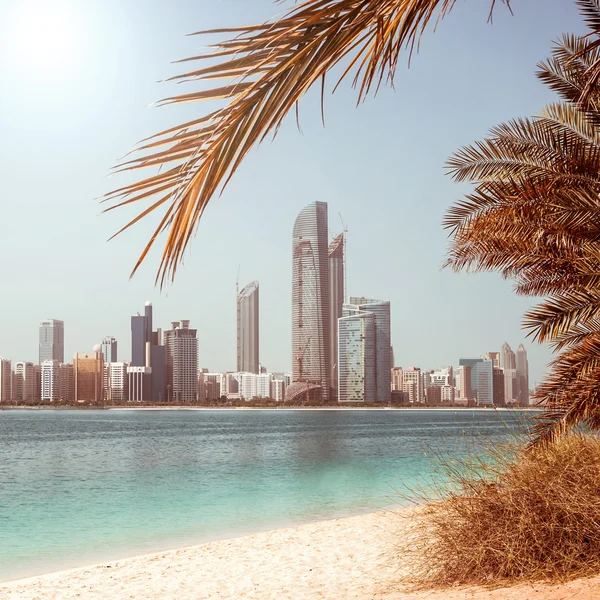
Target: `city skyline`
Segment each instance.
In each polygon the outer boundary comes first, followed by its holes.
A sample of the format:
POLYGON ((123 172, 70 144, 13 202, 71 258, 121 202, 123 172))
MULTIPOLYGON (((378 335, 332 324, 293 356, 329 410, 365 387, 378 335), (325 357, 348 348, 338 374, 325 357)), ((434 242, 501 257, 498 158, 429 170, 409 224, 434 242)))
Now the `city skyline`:
MULTIPOLYGON (((445 258, 447 234, 441 226, 443 213, 464 189, 445 176, 442 164, 455 149, 483 135, 502 118, 535 113, 554 96, 531 76, 537 62, 547 56, 550 41, 563 31, 584 31, 576 7, 559 0, 546 0, 543 20, 538 19, 539 1, 518 6, 518 19, 498 10, 492 26, 485 26, 489 7, 476 2, 462 19, 449 19, 435 35, 428 35, 410 70, 399 63, 396 92, 383 88, 376 98, 357 109, 351 86, 343 86, 326 101, 326 128, 321 128, 318 92, 300 104, 301 137, 293 117, 283 122, 276 144, 264 144, 250 155, 219 201, 208 207, 175 285, 160 295, 154 286, 154 269, 160 258, 159 248, 149 254, 148 262, 130 282, 129 273, 148 234, 148 222, 107 243, 107 239, 125 223, 129 214, 116 211, 98 216, 103 207, 94 200, 122 180, 105 177, 107 170, 137 142, 193 111, 187 107, 145 110, 147 105, 181 87, 155 83, 181 71, 169 61, 192 55, 197 41, 184 35, 199 17, 205 27, 229 25, 227 5, 176 0, 175 9, 151 0, 151 5, 110 1, 112 19, 101 18, 84 3, 77 5, 88 45, 87 66, 76 73, 82 83, 77 96, 61 78, 55 79, 43 113, 34 108, 33 82, 23 83, 23 74, 7 64, 4 83, 8 92, 0 100, 7 130, 3 157, 7 179, 6 197, 21 198, 10 206, 10 217, 28 227, 6 233, 2 241, 6 256, 19 256, 19 262, 4 261, 3 275, 12 285, 0 315, 0 355, 37 363, 36 323, 53 315, 66 321, 65 358, 114 334, 124 357, 130 356, 129 322, 119 315, 134 314, 140 301, 150 298, 161 315, 186 315, 200 328, 199 354, 212 357, 212 369, 235 369, 235 321, 227 321, 234 302, 213 291, 233 288, 239 263, 243 275, 261 282, 261 318, 271 320, 262 336, 261 361, 278 371, 290 369, 290 354, 279 349, 291 345, 289 283, 289 224, 310 198, 328 200, 332 234, 343 229, 336 213, 341 212, 355 242, 349 252, 348 291, 389 299, 396 310, 392 336, 398 363, 444 364, 488 346, 499 349, 505 338, 524 339, 520 319, 533 302, 514 295, 511 284, 495 274, 459 275, 439 269, 445 258), (60 274, 38 266, 49 247, 60 264, 60 274), (23 190, 31 154, 40 156, 38 176, 23 190), (442 116, 435 102, 440 88, 448 89, 448 111, 442 116), (477 72, 481 84, 467 91, 469 77, 457 64, 469 65, 469 73, 477 72), (81 153, 81 132, 101 141, 81 153), (58 174, 66 163, 77 165, 67 183, 58 174), (497 79, 516 82, 488 94, 497 79), (467 36, 471 41, 447 53, 444 49, 467 36), (435 345, 422 334, 426 326, 436 333, 435 345), (130 68, 121 69, 123 55, 130 55, 130 68), (419 286, 423 293, 407 294, 407 286, 419 286), (110 90, 127 88, 128 94, 116 97, 110 90), (162 31, 160 48, 156 44, 156 26, 162 31), (424 90, 418 95, 403 93, 408 88, 424 90), (215 323, 202 323, 206 314, 213 315, 215 323), (82 272, 82 250, 89 261, 82 272), (139 10, 150 16, 140 23, 139 10), (107 289, 116 301, 106 302, 107 289), (107 51, 104 41, 115 38, 107 51)), ((272 3, 241 3, 235 16, 242 22, 260 22, 272 16, 272 3)), ((540 381, 550 357, 548 348, 527 344, 532 383, 540 381)))

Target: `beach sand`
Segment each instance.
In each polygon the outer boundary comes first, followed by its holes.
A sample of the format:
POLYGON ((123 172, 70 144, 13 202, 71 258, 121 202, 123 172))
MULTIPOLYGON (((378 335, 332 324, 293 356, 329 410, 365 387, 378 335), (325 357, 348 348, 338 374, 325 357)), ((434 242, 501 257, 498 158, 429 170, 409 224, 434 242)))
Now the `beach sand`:
POLYGON ((80 599, 127 600, 159 599, 163 600, 220 599, 309 599, 468 600, 572 600, 600 599, 600 578, 573 581, 567 584, 523 586, 491 590, 474 588, 414 592, 407 585, 411 565, 398 558, 397 545, 400 537, 408 535, 408 511, 387 511, 314 523, 186 548, 109 562, 0 584, 0 599, 59 600, 80 599))

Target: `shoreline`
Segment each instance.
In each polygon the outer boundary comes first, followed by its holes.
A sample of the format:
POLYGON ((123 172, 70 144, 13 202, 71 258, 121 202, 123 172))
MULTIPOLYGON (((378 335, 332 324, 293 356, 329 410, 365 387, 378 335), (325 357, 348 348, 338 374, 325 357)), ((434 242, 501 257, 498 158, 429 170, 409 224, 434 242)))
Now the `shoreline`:
POLYGON ((199 598, 239 598, 260 600, 305 599, 338 600, 343 597, 358 600, 520 600, 526 599, 553 600, 575 597, 579 600, 592 600, 600 595, 600 577, 576 580, 561 584, 533 583, 501 588, 459 587, 420 591, 411 586, 415 563, 400 548, 410 545, 412 537, 410 524, 416 510, 410 507, 309 523, 291 528, 271 530, 241 537, 226 539, 178 549, 139 555, 129 558, 99 562, 86 566, 0 583, 0 597, 23 600, 85 599, 138 600, 189 600, 199 598))
POLYGON ((191 406, 187 405, 165 406, 77 406, 73 405, 65 406, 0 406, 0 411, 72 411, 102 410, 115 411, 356 411, 433 411, 456 412, 483 412, 487 411, 502 412, 543 412, 545 408, 533 407, 502 407, 488 406, 474 407, 410 406, 389 406, 375 407, 371 406, 341 407, 329 406, 325 407, 313 406, 303 406, 259 407, 245 406, 237 407, 225 406, 221 407, 213 406, 191 406))

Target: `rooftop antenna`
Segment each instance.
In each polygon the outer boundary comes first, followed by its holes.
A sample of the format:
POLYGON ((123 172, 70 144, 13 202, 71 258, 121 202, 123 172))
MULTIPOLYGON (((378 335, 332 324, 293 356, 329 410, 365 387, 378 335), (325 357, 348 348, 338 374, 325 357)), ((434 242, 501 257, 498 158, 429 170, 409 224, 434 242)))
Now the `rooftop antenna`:
POLYGON ((347 302, 347 286, 346 263, 346 236, 348 229, 345 224, 342 217, 341 212, 338 212, 343 228, 343 265, 344 281, 344 285, 343 294, 344 302, 347 302))

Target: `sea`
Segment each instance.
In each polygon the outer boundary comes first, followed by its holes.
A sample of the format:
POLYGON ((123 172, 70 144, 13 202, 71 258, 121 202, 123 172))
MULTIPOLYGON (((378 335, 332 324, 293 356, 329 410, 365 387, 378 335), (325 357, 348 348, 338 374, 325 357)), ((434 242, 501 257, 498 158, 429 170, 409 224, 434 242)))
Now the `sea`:
POLYGON ((227 410, 0 410, 0 581, 252 533, 258 531, 403 506, 419 491, 444 478, 439 466, 446 458, 469 456, 488 446, 519 438, 531 422, 531 412, 483 410, 227 410))

